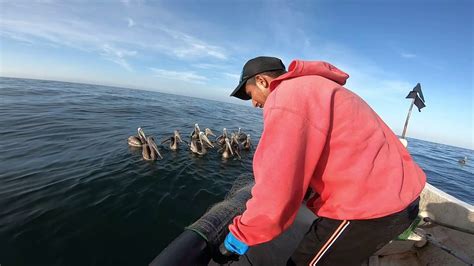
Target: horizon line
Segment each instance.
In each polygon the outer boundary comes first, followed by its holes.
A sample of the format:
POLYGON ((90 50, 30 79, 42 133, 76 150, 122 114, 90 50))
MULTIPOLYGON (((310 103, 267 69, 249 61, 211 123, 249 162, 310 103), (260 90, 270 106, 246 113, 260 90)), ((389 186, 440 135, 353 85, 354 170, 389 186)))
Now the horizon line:
MULTIPOLYGON (((46 79, 34 78, 20 77, 4 76, 0 74, 0 78, 21 79, 32 80, 45 81, 58 82, 78 84, 91 85, 107 87, 111 88, 126 89, 145 91, 160 93, 169 95, 186 97, 217 102, 222 103, 231 104, 244 107, 253 108, 246 105, 231 102, 227 102, 214 99, 195 97, 197 96, 191 96, 179 94, 175 94, 167 92, 162 92, 162 91, 143 88, 124 87, 119 85, 114 85, 102 84, 82 82, 66 80, 58 80, 46 79)), ((419 138, 411 137, 406 137, 409 139, 413 139, 432 143, 445 145, 457 148, 465 149, 474 152, 474 148, 465 147, 447 143, 441 142, 436 142, 429 140, 419 138)), ((396 136, 400 138, 401 137, 392 130, 396 136)))

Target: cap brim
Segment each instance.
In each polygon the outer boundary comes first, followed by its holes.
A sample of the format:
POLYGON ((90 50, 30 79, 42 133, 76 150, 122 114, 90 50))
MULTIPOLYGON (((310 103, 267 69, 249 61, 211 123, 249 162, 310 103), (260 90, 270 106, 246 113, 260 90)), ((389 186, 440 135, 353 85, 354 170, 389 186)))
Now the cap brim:
POLYGON ((251 99, 245 91, 245 85, 247 81, 247 79, 246 79, 239 83, 239 84, 236 88, 230 95, 231 96, 244 100, 249 100, 251 99))

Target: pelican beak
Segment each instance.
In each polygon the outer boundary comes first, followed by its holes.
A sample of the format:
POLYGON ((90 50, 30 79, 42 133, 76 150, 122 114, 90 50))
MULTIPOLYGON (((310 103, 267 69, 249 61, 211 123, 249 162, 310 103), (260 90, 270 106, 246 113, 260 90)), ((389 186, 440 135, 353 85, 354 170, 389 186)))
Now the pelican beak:
POLYGON ((179 142, 183 142, 181 138, 180 134, 178 130, 175 130, 174 135, 175 135, 175 139, 179 141, 179 142))
POLYGON ((210 141, 207 137, 202 131, 199 135, 201 142, 205 141, 203 142, 205 143, 211 147, 214 148, 213 144, 210 141))
POLYGON ((153 152, 153 149, 161 159, 163 159, 162 155, 161 155, 155 142, 153 138, 154 137, 148 137, 147 140, 147 142, 150 148, 150 151, 153 152))
POLYGON ((192 140, 188 146, 192 149, 190 150, 194 150, 193 151, 197 149, 196 146, 196 140, 192 140))
POLYGON ((206 135, 211 135, 215 137, 215 134, 210 130, 212 129, 206 128, 205 131, 206 135))
POLYGON ((230 152, 231 152, 232 155, 234 155, 230 142, 228 138, 225 138, 225 142, 227 146, 228 147, 230 152))
POLYGON ((237 136, 235 135, 232 136, 232 141, 238 144, 239 144, 239 141, 237 136))
POLYGON ((146 136, 144 132, 140 126, 137 130, 138 132, 138 137, 141 139, 142 143, 145 143, 147 140, 146 136))

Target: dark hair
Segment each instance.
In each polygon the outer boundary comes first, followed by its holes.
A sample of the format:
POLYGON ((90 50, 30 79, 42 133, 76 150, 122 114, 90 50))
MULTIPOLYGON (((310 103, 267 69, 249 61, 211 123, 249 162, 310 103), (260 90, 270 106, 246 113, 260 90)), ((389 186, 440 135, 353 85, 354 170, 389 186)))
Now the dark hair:
POLYGON ((269 71, 260 73, 255 75, 247 80, 247 84, 250 84, 255 85, 256 83, 256 78, 255 80, 256 75, 264 75, 268 76, 272 78, 276 78, 286 73, 288 71, 284 70, 276 70, 274 71, 269 71))

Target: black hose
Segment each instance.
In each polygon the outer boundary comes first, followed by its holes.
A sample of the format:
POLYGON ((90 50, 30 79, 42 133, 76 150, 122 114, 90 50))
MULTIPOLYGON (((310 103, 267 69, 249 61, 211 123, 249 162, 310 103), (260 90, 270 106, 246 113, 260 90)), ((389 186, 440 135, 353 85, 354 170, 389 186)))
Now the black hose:
POLYGON ((208 265, 211 258, 211 253, 207 243, 202 236, 195 232, 190 230, 186 230, 172 242, 148 265, 152 266, 173 265, 179 266, 200 265, 208 265))

